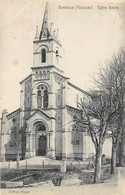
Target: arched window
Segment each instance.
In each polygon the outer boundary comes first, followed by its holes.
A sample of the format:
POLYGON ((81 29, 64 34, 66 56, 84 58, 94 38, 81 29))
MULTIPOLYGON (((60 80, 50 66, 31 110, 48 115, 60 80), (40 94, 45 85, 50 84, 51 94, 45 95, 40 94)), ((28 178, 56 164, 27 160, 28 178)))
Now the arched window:
POLYGON ((37 93, 37 107, 40 108, 41 108, 42 104, 42 103, 41 90, 38 90, 37 93))
POLYGON ((16 135, 18 135, 17 132, 17 128, 14 124, 13 127, 11 129, 10 144, 9 142, 10 146, 12 146, 16 145, 18 136, 16 135))
POLYGON ((44 90, 43 103, 43 108, 47 108, 48 106, 48 91, 46 90, 44 90))
POLYGON ((47 79, 50 79, 50 71, 47 71, 47 79))
POLYGON ((46 79, 46 71, 43 71, 43 78, 46 79))
POLYGON ((36 79, 38 79, 38 74, 37 70, 35 75, 36 79))
POLYGON ((46 51, 47 50, 43 49, 41 51, 41 62, 44 63, 46 62, 46 51))
POLYGON ((44 85, 40 85, 37 89, 37 107, 40 108, 46 108, 44 109, 48 108, 48 90, 46 86, 44 85))
POLYGON ((74 125, 72 128, 72 144, 79 144, 80 142, 80 129, 78 125, 74 125))
POLYGON ((42 77, 42 72, 41 71, 39 72, 40 78, 41 80, 42 77))

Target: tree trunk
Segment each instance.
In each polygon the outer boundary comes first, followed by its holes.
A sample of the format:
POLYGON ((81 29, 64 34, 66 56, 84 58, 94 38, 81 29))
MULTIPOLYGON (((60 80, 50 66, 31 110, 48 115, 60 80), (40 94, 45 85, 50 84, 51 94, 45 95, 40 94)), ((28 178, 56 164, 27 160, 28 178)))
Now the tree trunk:
POLYGON ((96 149, 96 155, 95 168, 94 179, 94 183, 99 183, 100 182, 101 174, 101 164, 102 150, 102 144, 100 147, 99 145, 96 149))
POLYGON ((116 153, 117 149, 116 145, 112 143, 112 150, 111 163, 111 174, 114 174, 115 173, 116 163, 116 153))
POLYGON ((20 159, 19 152, 19 144, 17 147, 17 169, 19 169, 19 163, 20 159))
POLYGON ((123 166, 123 144, 124 144, 122 140, 119 144, 119 165, 120 167, 123 166))

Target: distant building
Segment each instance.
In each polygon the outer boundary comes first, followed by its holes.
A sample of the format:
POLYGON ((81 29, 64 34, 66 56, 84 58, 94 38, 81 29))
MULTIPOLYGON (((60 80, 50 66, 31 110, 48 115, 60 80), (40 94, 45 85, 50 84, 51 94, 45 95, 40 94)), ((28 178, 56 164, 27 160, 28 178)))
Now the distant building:
POLYGON ((57 32, 52 32, 48 27, 48 10, 46 5, 42 26, 40 33, 36 30, 35 40, 33 42, 34 46, 34 50, 33 54, 34 58, 32 70, 32 73, 20 82, 21 89, 20 94, 20 108, 9 114, 6 109, 2 111, 0 141, 1 159, 10 160, 15 160, 17 156, 17 144, 18 142, 20 158, 23 159, 38 156, 45 156, 54 159, 61 159, 82 160, 91 157, 92 153, 92 144, 91 139, 85 128, 76 124, 74 118, 75 116, 80 117, 82 113, 78 108, 77 102, 82 98, 86 99, 91 98, 90 94, 69 82, 69 77, 64 76, 63 71, 59 69, 58 65, 59 65, 61 58, 61 50, 62 46, 58 39, 57 32))

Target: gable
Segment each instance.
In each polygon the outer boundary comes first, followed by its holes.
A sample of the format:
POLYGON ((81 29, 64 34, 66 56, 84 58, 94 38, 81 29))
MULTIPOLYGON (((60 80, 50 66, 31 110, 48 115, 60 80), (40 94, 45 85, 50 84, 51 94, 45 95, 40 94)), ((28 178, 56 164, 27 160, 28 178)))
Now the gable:
POLYGON ((31 121, 35 119, 41 119, 48 120, 55 119, 55 118, 49 115, 42 110, 40 109, 35 109, 33 114, 30 115, 27 119, 27 121, 30 121, 31 119, 31 121))

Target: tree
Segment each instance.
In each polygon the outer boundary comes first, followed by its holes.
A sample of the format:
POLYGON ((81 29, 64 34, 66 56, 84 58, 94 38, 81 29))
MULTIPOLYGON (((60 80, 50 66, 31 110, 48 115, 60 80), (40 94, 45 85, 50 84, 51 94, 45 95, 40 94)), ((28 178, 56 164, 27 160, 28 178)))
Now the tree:
POLYGON ((19 169, 19 165, 20 157, 19 153, 20 151, 20 146, 22 139, 22 134, 21 134, 18 126, 15 118, 11 121, 13 121, 12 134, 11 138, 11 142, 15 143, 13 144, 16 145, 16 149, 17 149, 16 153, 17 157, 16 156, 17 164, 17 169, 19 169))
POLYGON ((101 172, 101 164, 102 150, 105 139, 107 138, 110 124, 116 113, 117 113, 118 107, 117 105, 113 106, 111 106, 111 96, 101 91, 96 92, 92 93, 91 94, 91 98, 87 101, 81 100, 81 103, 78 104, 83 113, 82 115, 82 119, 78 120, 78 122, 80 122, 85 126, 86 126, 91 137, 92 141, 94 144, 96 153, 95 166, 94 179, 94 183, 98 183, 100 182, 101 172))
POLYGON ((115 172, 116 160, 116 153, 119 146, 119 165, 122 166, 123 164, 123 146, 125 141, 124 138, 125 130, 124 132, 125 124, 124 116, 125 106, 125 48, 121 48, 118 53, 118 54, 113 55, 113 56, 112 60, 108 61, 105 68, 100 68, 99 71, 99 76, 98 80, 95 80, 98 87, 98 88, 111 96, 111 106, 115 106, 116 103, 118 107, 117 113, 110 123, 110 129, 112 133, 112 148, 111 167, 111 173, 113 173, 115 172), (114 103, 115 101, 115 105, 114 103))

